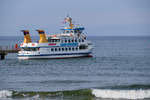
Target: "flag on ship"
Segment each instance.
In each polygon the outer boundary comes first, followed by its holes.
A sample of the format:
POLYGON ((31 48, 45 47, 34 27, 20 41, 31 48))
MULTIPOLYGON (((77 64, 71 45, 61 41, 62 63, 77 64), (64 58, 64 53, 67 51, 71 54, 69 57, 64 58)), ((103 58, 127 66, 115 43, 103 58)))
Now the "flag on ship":
POLYGON ((63 23, 66 23, 72 20, 72 18, 70 17, 68 17, 64 19, 63 23))

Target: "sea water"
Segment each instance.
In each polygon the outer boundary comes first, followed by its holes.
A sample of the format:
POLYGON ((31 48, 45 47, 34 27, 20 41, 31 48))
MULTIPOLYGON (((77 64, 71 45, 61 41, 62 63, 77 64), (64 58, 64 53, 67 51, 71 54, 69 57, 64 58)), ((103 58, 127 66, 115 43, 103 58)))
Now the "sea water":
MULTIPOLYGON (((87 37, 92 42, 94 46, 93 53, 92 52, 93 57, 78 58, 62 59, 47 59, 21 60, 17 59, 17 54, 8 54, 5 60, 0 60, 0 100, 113 100, 129 100, 133 99, 144 100, 150 100, 150 37, 94 37, 87 37)), ((23 42, 23 37, 19 37, 15 36, 11 37, 4 37, 0 36, 0 46, 9 46, 23 42)), ((38 37, 31 37, 37 41, 38 37)))

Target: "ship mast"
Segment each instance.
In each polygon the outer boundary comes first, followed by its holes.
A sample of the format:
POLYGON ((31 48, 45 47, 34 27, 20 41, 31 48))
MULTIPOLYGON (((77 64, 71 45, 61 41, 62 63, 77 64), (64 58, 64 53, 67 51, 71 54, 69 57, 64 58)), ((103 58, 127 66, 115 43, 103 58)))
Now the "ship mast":
POLYGON ((72 18, 68 16, 64 19, 64 23, 68 22, 69 24, 69 28, 72 29, 73 29, 73 25, 74 26, 72 22, 72 18))
POLYGON ((69 17, 69 23, 70 29, 73 29, 72 19, 73 18, 69 17))

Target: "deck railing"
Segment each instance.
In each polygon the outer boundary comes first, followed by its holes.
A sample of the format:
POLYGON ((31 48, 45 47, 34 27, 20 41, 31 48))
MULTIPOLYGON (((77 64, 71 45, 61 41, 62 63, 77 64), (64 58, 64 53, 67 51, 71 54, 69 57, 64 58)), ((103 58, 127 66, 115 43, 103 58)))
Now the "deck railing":
POLYGON ((5 58, 5 54, 6 55, 9 53, 17 53, 20 49, 16 43, 15 45, 7 46, 0 46, 0 53, 1 59, 4 59, 5 58))
POLYGON ((20 49, 18 45, 16 44, 14 45, 4 46, 0 46, 0 50, 16 50, 20 49))

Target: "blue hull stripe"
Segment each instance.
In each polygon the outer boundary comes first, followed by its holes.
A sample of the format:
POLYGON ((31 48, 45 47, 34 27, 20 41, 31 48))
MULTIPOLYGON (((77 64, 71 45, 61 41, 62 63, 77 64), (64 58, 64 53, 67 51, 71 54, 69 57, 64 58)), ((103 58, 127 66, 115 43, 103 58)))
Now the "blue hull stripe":
POLYGON ((34 56, 52 56, 65 55, 79 55, 86 54, 90 54, 92 52, 88 52, 86 53, 69 53, 57 54, 46 54, 34 55, 18 55, 18 57, 20 57, 25 56, 23 57, 28 56, 26 57, 31 56, 29 57, 34 56))

